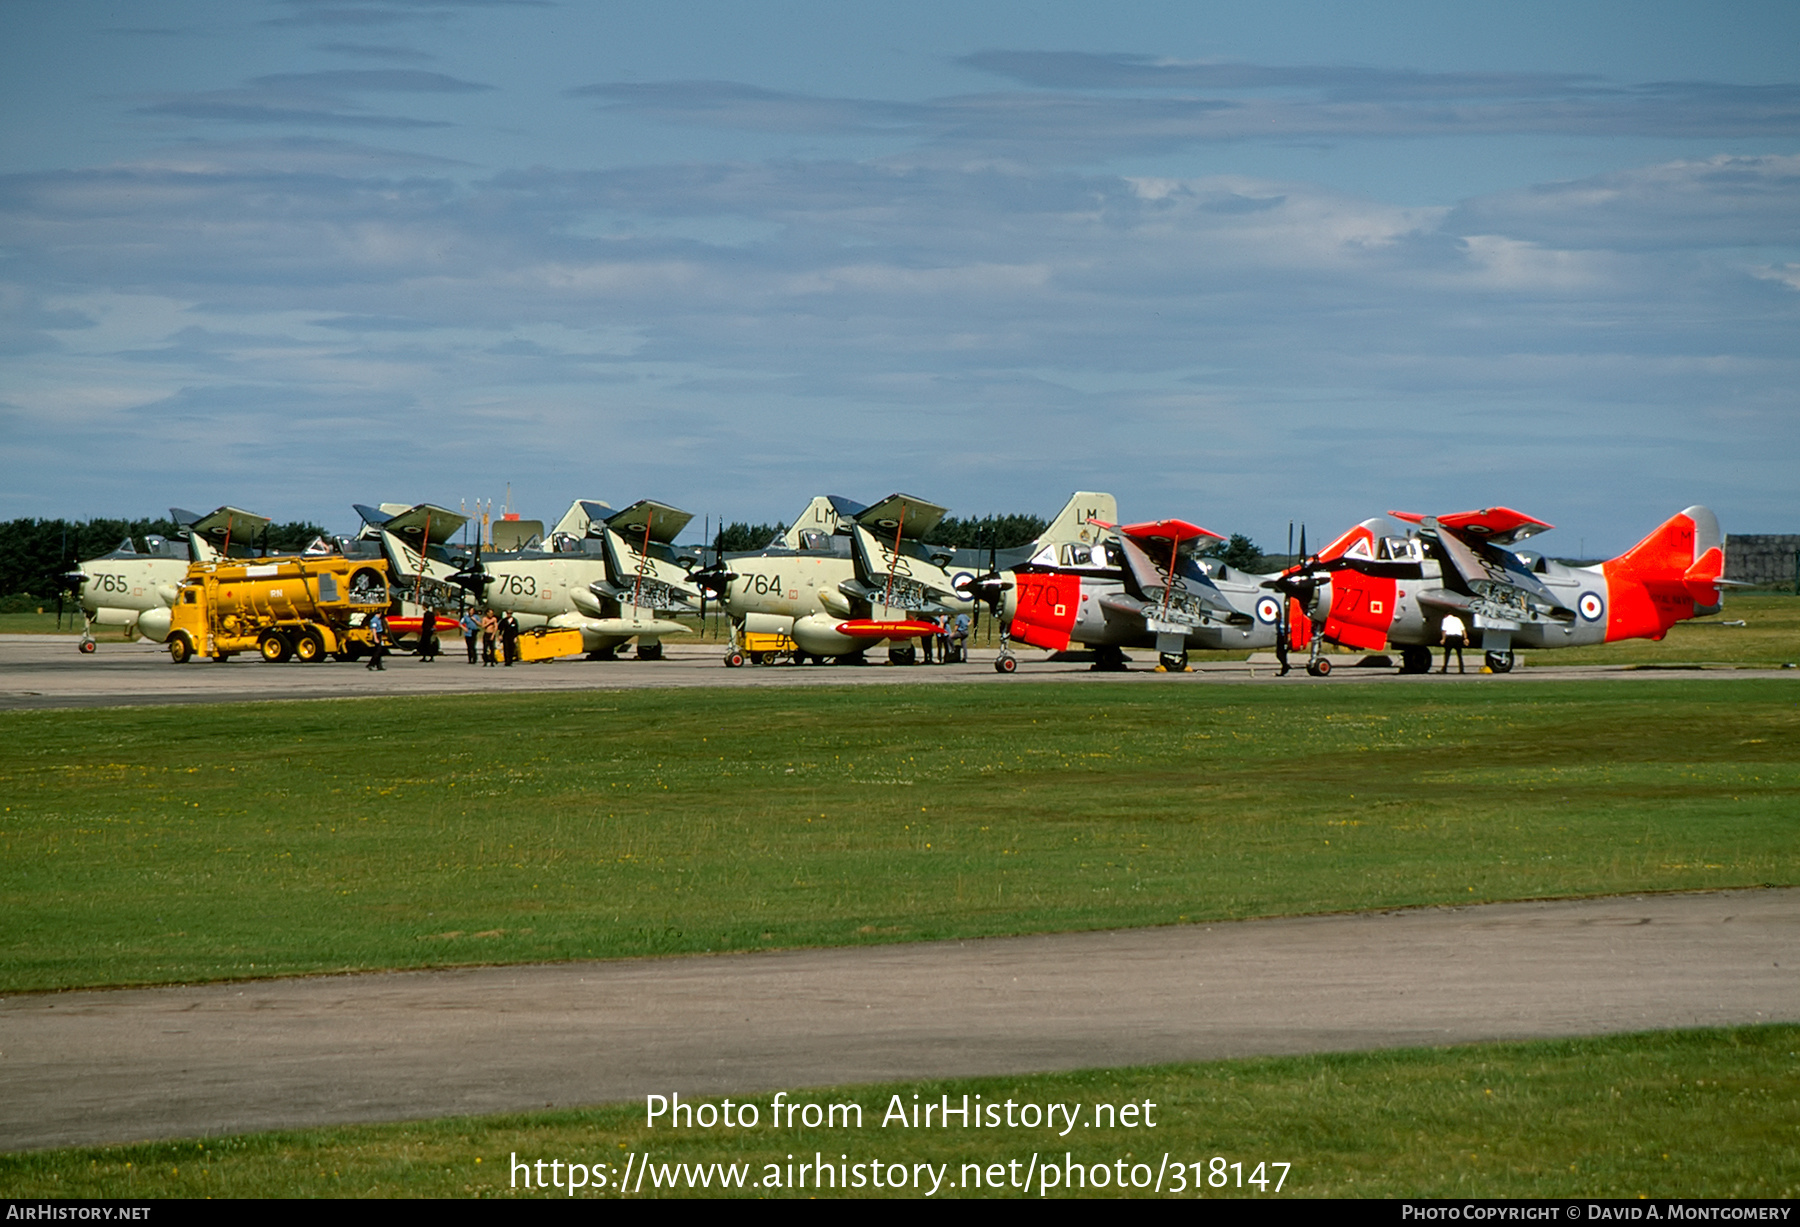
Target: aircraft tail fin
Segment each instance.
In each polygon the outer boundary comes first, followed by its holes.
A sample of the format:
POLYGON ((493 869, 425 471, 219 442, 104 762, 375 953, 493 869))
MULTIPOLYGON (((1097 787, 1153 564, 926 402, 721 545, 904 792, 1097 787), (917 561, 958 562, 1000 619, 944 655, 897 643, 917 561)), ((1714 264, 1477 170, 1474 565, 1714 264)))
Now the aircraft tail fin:
POLYGON ((1090 542, 1099 536, 1099 526, 1112 526, 1119 522, 1116 497, 1109 493, 1079 491, 1074 493, 1048 527, 1029 546, 1030 553, 1034 554, 1044 546, 1066 542, 1090 542))
POLYGON ((1628 551, 1605 564, 1606 574, 1627 577, 1653 588, 1680 590, 1694 601, 1696 616, 1715 612, 1721 605, 1719 584, 1724 572, 1724 542, 1715 514, 1706 506, 1694 505, 1671 517, 1628 551))

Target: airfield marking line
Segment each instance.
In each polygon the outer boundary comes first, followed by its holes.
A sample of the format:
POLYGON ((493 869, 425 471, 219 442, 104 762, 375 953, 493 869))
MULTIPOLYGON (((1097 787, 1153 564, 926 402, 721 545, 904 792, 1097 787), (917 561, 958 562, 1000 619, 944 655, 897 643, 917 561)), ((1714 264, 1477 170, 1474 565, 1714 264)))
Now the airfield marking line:
POLYGON ((1513 685, 1531 681, 1612 679, 1667 680, 1686 677, 1779 677, 1800 682, 1797 670, 1693 669, 1529 665, 1510 675, 1396 675, 1392 669, 1342 666, 1328 679, 1309 678, 1301 669, 1279 679, 1271 666, 1243 661, 1200 661, 1193 676, 1155 672, 1143 663, 1127 673, 1093 673, 1085 663, 1025 661, 1014 676, 992 670, 993 651, 979 648, 970 664, 950 666, 723 666, 722 649, 711 645, 665 645, 666 660, 593 662, 578 659, 489 670, 445 656, 430 664, 408 656, 388 656, 388 670, 375 674, 354 663, 328 662, 272 664, 247 658, 220 664, 202 659, 176 666, 160 646, 149 644, 103 644, 93 655, 81 656, 67 639, 32 635, 0 635, 0 710, 20 710, 437 694, 441 695, 708 687, 803 687, 906 684, 1015 685, 1022 681, 1050 681, 1066 684, 1188 686, 1235 685, 1328 687, 1379 682, 1414 686, 1513 685))
POLYGON ((919 1078, 994 1075, 1253 1056, 1800 1020, 1800 887, 1428 909, 934 943, 17 995, 0 1000, 1 1149, 12 1150, 627 1101, 676 1089, 692 1097, 919 1078))

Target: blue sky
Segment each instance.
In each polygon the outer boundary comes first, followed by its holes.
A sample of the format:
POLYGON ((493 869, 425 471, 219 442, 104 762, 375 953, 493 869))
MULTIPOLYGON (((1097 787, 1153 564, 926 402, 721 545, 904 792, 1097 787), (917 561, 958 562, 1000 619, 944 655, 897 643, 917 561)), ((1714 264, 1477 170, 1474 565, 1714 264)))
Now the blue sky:
POLYGON ((1278 547, 1292 518, 1321 535, 1392 507, 1437 512, 1504 502, 1559 525, 1552 551, 1617 552, 1687 503, 1711 504, 1728 532, 1795 531, 1800 414, 1800 7, 1696 4, 637 4, 399 0, 115 3, 9 0, 0 24, 0 517, 147 513, 229 503, 349 529, 350 503, 512 497, 525 515, 554 519, 573 497, 666 499, 701 515, 784 520, 820 491, 869 500, 903 489, 970 513, 1055 510, 1072 488, 1114 490, 1130 519, 1178 515, 1278 547))

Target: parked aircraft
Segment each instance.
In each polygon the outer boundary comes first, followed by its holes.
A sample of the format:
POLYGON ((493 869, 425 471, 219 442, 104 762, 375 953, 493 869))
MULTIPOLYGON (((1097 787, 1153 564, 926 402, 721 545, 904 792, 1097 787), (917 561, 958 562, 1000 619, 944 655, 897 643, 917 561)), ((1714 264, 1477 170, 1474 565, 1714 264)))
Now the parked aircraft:
MULTIPOLYGON (((917 656, 911 641, 938 631, 934 618, 979 610, 980 603, 996 609, 1013 581, 996 564, 999 552, 990 550, 988 573, 948 569, 956 551, 921 542, 946 512, 943 508, 897 493, 870 508, 839 496, 818 496, 776 542, 759 554, 734 557, 694 576, 719 596, 735 628, 727 665, 742 664, 748 634, 783 635, 792 639, 798 658, 861 660, 863 653, 887 640, 890 661, 910 664, 917 656)), ((1059 541, 1096 542, 1103 531, 1097 522, 1117 512, 1111 495, 1083 493, 1075 494, 1045 533, 1007 561, 1028 558, 1059 541)))
POLYGON ((457 616, 466 594, 478 604, 502 612, 511 611, 522 627, 545 626, 579 630, 590 659, 612 659, 619 647, 635 638, 639 659, 660 659, 662 637, 692 633, 692 628, 673 620, 673 615, 697 613, 700 593, 671 547, 675 537, 693 517, 687 512, 649 499, 616 512, 599 500, 577 500, 549 534, 548 548, 458 556, 449 554, 422 556, 417 547, 384 531, 384 549, 396 576, 396 591, 404 596, 424 582, 435 595, 430 602, 443 614, 457 616))
POLYGON ((780 540, 761 553, 719 561, 693 578, 718 597, 733 626, 733 642, 724 659, 733 667, 745 662, 745 635, 764 634, 790 637, 800 658, 861 660, 864 652, 886 640, 894 663, 911 663, 917 656, 911 641, 939 630, 932 617, 971 611, 973 599, 958 592, 958 580, 944 569, 955 551, 925 545, 921 540, 943 517, 947 509, 899 492, 869 507, 838 496, 816 497, 780 540))
POLYGON ((1393 511, 1394 519, 1420 526, 1415 533, 1393 534, 1380 518, 1367 520, 1265 586, 1293 597, 1296 608, 1294 647, 1300 647, 1316 625, 1308 671, 1318 677, 1330 673, 1330 663, 1319 656, 1319 640, 1367 650, 1401 647, 1403 672, 1427 672, 1446 617, 1454 614, 1479 636, 1487 667, 1499 673, 1513 668, 1515 648, 1548 649, 1636 638, 1661 639, 1675 622, 1718 612, 1724 563, 1723 541, 1715 515, 1705 506, 1691 506, 1668 520, 1623 555, 1593 567, 1576 567, 1508 547, 1553 527, 1505 506, 1438 516, 1393 511))
POLYGON ((252 554, 255 539, 271 520, 233 507, 222 507, 205 515, 171 507, 170 513, 186 540, 178 543, 155 535, 147 539, 148 553, 139 553, 129 536, 109 554, 82 562, 60 578, 84 615, 84 629, 77 649, 84 654, 96 651, 95 626, 118 626, 161 643, 168 634, 171 610, 190 563, 230 554, 252 554))
POLYGON ((1182 520, 1167 520, 1122 526, 1095 518, 1092 525, 1105 531, 1096 541, 1053 541, 1012 571, 1013 586, 1000 603, 1007 626, 995 667, 1003 673, 1016 670, 1013 640, 1057 652, 1078 645, 1094 649, 1096 670, 1124 669, 1126 647, 1155 648, 1161 670, 1186 670, 1189 649, 1256 648, 1275 644, 1281 604, 1261 588, 1262 576, 1247 576, 1196 553, 1203 542, 1221 535, 1182 520))

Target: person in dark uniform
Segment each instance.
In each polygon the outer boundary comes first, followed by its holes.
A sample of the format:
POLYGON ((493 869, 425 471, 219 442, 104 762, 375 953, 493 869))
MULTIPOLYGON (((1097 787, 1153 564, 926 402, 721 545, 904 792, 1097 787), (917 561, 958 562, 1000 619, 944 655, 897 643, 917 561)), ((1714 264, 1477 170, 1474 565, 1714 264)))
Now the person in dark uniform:
POLYGON ((502 617, 500 625, 502 640, 503 665, 509 668, 518 657, 518 648, 519 626, 512 612, 508 610, 502 617))
POLYGON ((431 661, 435 658, 437 646, 435 631, 437 620, 436 612, 427 606, 422 615, 420 638, 417 653, 422 660, 431 661))

